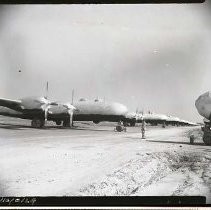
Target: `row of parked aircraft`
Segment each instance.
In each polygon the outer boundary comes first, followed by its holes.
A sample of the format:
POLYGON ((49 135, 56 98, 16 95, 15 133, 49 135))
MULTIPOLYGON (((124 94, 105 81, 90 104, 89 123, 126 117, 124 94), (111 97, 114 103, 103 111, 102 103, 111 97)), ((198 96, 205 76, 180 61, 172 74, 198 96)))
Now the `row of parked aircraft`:
POLYGON ((152 125, 156 125, 161 124, 165 126, 168 125, 194 125, 196 124, 187 121, 181 120, 175 117, 158 114, 148 113, 149 114, 137 113, 129 113, 127 107, 122 104, 114 102, 106 102, 102 100, 97 99, 93 101, 82 99, 75 103, 74 104, 68 103, 57 102, 48 100, 47 97, 27 97, 19 100, 15 100, 0 98, 0 115, 25 119, 31 119, 31 126, 35 128, 40 128, 44 127, 47 121, 53 121, 58 125, 62 125, 65 127, 70 127, 73 123, 73 121, 93 121, 94 123, 98 123, 103 121, 116 122, 122 121, 126 125, 135 126, 136 123, 140 123, 144 119, 146 123, 150 123, 152 125))
POLYGON ((177 126, 193 126, 197 125, 197 124, 184 120, 180 119, 177 117, 169 116, 162 114, 158 114, 150 112, 148 113, 128 113, 127 118, 128 120, 126 121, 130 122, 131 127, 132 126, 135 126, 136 123, 140 123, 144 120, 145 122, 155 126, 158 125, 163 125, 163 127, 170 125, 177 126))
POLYGON ((94 123, 98 123, 102 121, 108 121, 112 122, 125 121, 127 112, 128 112, 127 107, 121 104, 117 103, 112 103, 104 102, 100 100, 96 99, 95 101, 89 101, 85 99, 81 99, 73 105, 69 103, 56 102, 46 99, 46 97, 27 97, 19 100, 15 100, 0 98, 0 115, 25 119, 31 119, 31 127, 39 128, 43 127, 47 121, 52 121, 59 125, 63 124, 64 127, 68 127, 72 125, 73 121, 93 121, 94 123))

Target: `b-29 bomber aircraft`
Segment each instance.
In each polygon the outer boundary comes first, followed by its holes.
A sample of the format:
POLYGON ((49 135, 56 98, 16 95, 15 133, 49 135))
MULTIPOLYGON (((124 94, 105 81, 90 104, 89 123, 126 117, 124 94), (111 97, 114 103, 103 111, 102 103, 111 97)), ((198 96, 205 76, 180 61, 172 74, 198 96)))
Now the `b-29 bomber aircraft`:
POLYGON ((30 119, 31 121, 31 126, 35 128, 43 128, 47 120, 55 121, 57 125, 60 125, 63 121, 63 126, 65 127, 69 127, 72 123, 73 116, 73 112, 76 108, 72 105, 69 103, 65 103, 53 102, 49 101, 46 97, 28 97, 18 100, 12 100, 10 99, 0 98, 0 115, 19 118, 24 119, 30 119))
POLYGON ((126 120, 126 116, 128 112, 128 110, 126 106, 122 104, 115 102, 105 102, 104 100, 96 99, 92 101, 93 100, 89 100, 82 98, 79 101, 74 103, 74 105, 78 111, 75 112, 73 116, 73 121, 91 121, 97 124, 103 121, 116 122, 121 122, 119 121, 125 122, 126 120))

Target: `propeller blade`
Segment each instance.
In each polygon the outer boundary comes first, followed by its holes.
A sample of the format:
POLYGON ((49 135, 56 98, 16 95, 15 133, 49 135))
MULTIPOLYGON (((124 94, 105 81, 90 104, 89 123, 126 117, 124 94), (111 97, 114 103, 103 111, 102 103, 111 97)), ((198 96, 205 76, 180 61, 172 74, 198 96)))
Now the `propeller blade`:
POLYGON ((72 105, 68 103, 67 104, 63 104, 64 107, 68 109, 75 110, 77 109, 72 105))
POLYGON ((48 119, 49 107, 50 109, 50 104, 46 104, 42 106, 42 108, 44 111, 44 117, 46 123, 48 119))
POLYGON ((68 109, 68 113, 70 118, 70 128, 72 126, 73 122, 73 110, 72 109, 68 109))
POLYGON ((46 106, 45 113, 45 123, 47 120, 47 116, 48 118, 47 114, 48 116, 48 108, 46 106))

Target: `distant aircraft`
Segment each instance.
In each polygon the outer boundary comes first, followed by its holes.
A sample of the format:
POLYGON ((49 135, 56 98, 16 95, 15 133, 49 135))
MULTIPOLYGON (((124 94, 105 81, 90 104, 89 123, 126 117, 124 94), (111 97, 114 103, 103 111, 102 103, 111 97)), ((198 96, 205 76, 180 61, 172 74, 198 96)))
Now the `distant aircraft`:
POLYGON ((161 125, 164 127, 169 125, 176 126, 180 126, 178 125, 185 126, 192 126, 197 125, 194 123, 179 119, 178 117, 169 116, 162 114, 157 114, 152 112, 144 113, 134 113, 132 112, 127 114, 127 122, 130 123, 131 126, 135 126, 135 123, 141 123, 142 121, 143 120, 151 125, 156 126, 160 124, 161 125))
POLYGON ((40 128, 44 127, 46 121, 49 120, 56 122, 57 125, 60 125, 63 121, 63 125, 64 127, 68 127, 71 125, 73 117, 73 112, 76 108, 69 103, 65 103, 53 102, 50 101, 44 97, 27 97, 19 100, 15 100, 0 98, 0 115, 25 119, 29 119, 33 121, 31 121, 31 126, 35 128, 40 128))
POLYGON ((146 113, 147 114, 141 113, 136 113, 132 112, 127 114, 127 121, 131 126, 135 126, 135 123, 140 123, 144 120, 145 122, 155 126, 159 124, 164 124, 166 121, 168 117, 166 115, 158 114, 154 114, 150 112, 146 113))
POLYGON ((168 116, 167 115, 166 124, 166 125, 170 125, 177 126, 182 125, 181 121, 178 117, 168 116))
POLYGON ((159 124, 165 125, 167 118, 167 116, 162 114, 156 114, 151 112, 147 112, 149 113, 143 114, 143 119, 144 119, 146 123, 150 123, 150 124, 155 126, 159 124))
POLYGON ((146 114, 142 112, 140 113, 131 112, 127 114, 127 121, 130 125, 131 126, 135 126, 136 123, 140 123, 144 120, 145 122, 155 126, 159 124, 165 125, 164 124, 167 122, 165 121, 169 118, 165 115, 161 114, 155 114, 151 112, 146 113, 146 114))
POLYGON ((116 122, 122 121, 126 121, 126 115, 128 111, 127 107, 122 104, 114 102, 106 102, 102 100, 98 99, 96 99, 93 101, 82 98, 79 101, 74 103, 74 106, 78 111, 75 112, 73 116, 73 121, 92 121, 96 124, 97 124, 103 121, 116 122))

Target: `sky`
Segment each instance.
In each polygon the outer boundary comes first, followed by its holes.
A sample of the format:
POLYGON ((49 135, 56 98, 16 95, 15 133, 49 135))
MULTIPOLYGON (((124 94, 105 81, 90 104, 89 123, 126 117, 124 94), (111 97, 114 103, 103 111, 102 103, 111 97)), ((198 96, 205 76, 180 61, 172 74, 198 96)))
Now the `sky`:
POLYGON ((177 4, 119 5, 4 5, 0 5, 0 97, 17 99, 28 96, 45 96, 45 87, 47 80, 49 84, 49 100, 71 101, 72 88, 75 92, 74 99, 87 98, 93 100, 97 97, 110 101, 115 101, 125 104, 130 111, 141 110, 173 115, 186 120, 201 121, 202 117, 198 113, 194 104, 199 95, 211 89, 211 6, 207 2, 203 4, 177 4))

